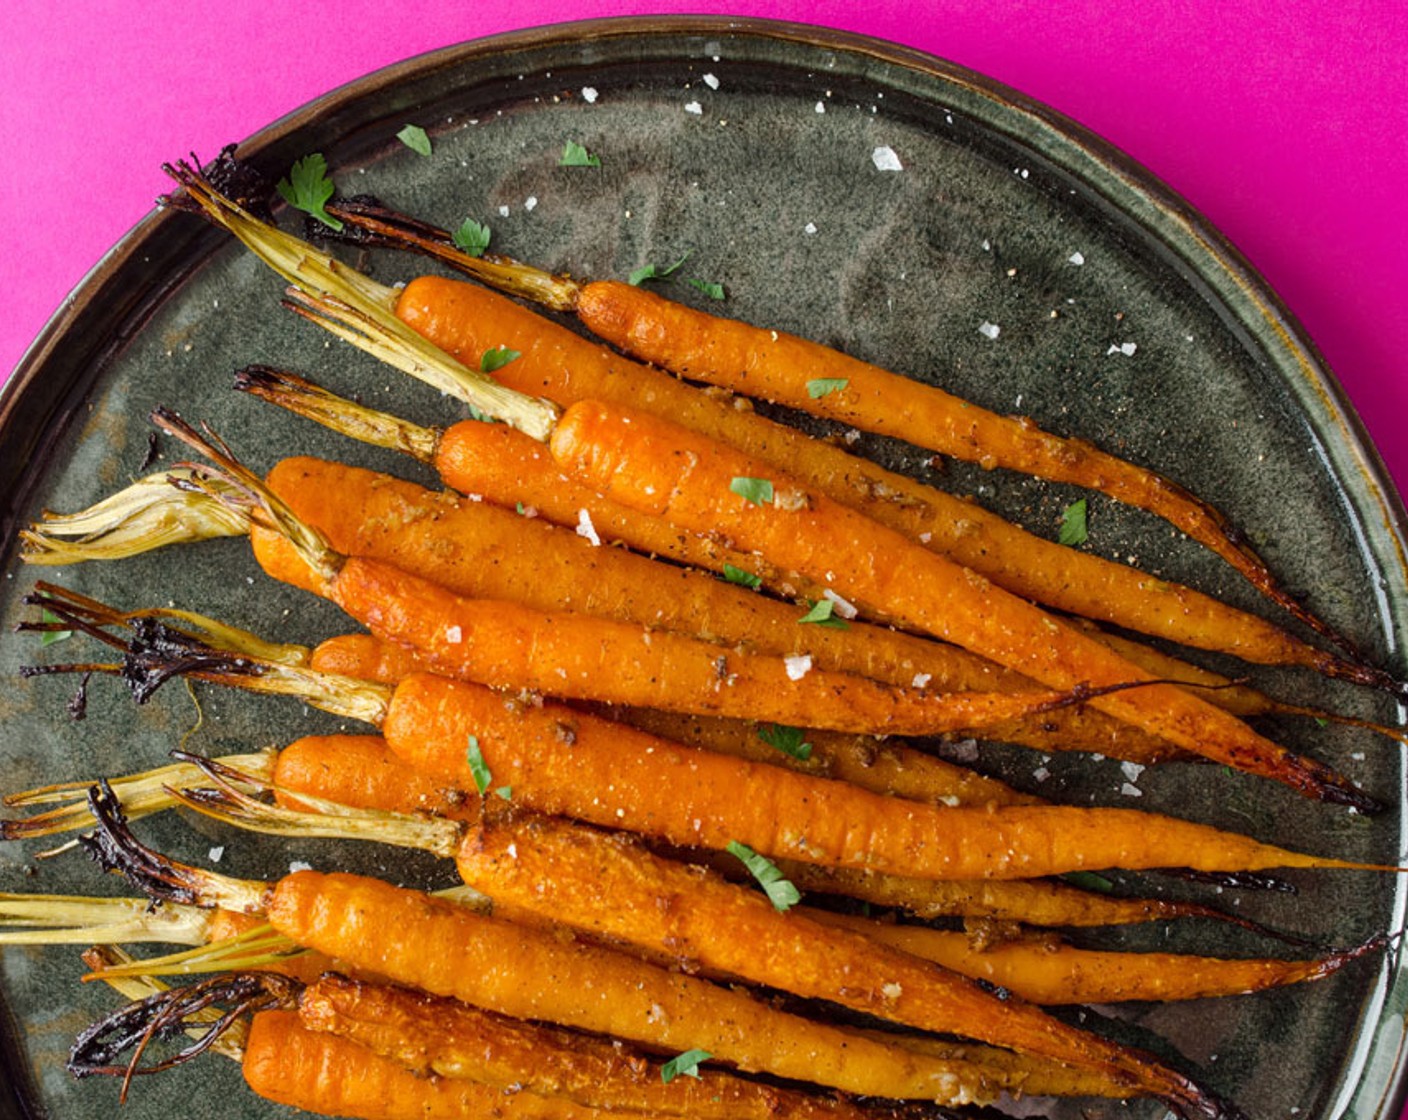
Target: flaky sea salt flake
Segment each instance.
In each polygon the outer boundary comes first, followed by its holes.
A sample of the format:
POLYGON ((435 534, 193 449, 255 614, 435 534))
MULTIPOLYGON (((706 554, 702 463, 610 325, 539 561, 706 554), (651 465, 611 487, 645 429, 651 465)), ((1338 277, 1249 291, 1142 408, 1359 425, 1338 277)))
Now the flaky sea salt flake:
POLYGON ((789 679, 793 681, 801 680, 812 668, 812 659, 810 655, 787 656, 784 660, 785 671, 789 679))
POLYGON ((600 537, 595 529, 589 511, 585 508, 581 508, 578 514, 578 522, 575 528, 576 534, 589 541, 591 545, 599 547, 601 543, 600 537))
POLYGON ((581 93, 583 100, 590 104, 596 103, 599 95, 598 92, 594 87, 587 86, 582 88, 581 93))
POLYGON ((995 340, 999 337, 1001 329, 998 325, 985 320, 978 326, 978 332, 986 338, 990 340, 995 340))
POLYGON ((888 146, 880 146, 875 148, 872 154, 872 160, 878 171, 903 171, 903 166, 899 158, 892 148, 888 146))
POLYGON ((684 107, 686 112, 695 115, 702 115, 703 111, 701 103, 697 101, 690 101, 684 107))

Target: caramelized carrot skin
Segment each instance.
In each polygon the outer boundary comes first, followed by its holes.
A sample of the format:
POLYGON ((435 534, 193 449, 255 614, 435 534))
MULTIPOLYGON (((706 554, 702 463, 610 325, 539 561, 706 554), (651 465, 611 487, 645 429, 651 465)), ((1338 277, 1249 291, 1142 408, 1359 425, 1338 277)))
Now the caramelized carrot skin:
POLYGON ((270 923, 294 941, 377 976, 518 1018, 542 1020, 625 1038, 675 1053, 698 1047, 745 1070, 762 1071, 860 1094, 910 1099, 962 1100, 969 1091, 986 1098, 979 1075, 969 1085, 955 1084, 953 1065, 822 1023, 785 1015, 737 991, 650 966, 629 956, 490 918, 416 892, 358 876, 307 871, 285 876, 273 891, 266 910, 270 923))
POLYGON ((386 745, 382 737, 369 735, 305 736, 285 746, 279 753, 272 781, 279 790, 278 803, 291 808, 309 808, 290 795, 302 792, 353 807, 381 809, 398 812, 459 816, 476 811, 480 799, 471 791, 437 782, 403 763, 386 745))
POLYGON ((849 1101, 822 1098, 744 1080, 706 1066, 695 1076, 663 1083, 657 1064, 628 1048, 605 1040, 489 1014, 448 998, 428 996, 403 988, 357 982, 333 974, 304 989, 299 998, 298 1014, 305 1026, 351 1039, 423 1076, 461 1078, 513 1093, 522 1091, 563 1099, 589 1108, 715 1120, 882 1120, 884 1113, 864 1112, 849 1101))
POLYGON ((887 686, 856 675, 795 666, 782 658, 728 650, 677 634, 566 612, 541 612, 512 603, 468 599, 372 559, 347 557, 326 593, 380 638, 416 647, 438 671, 498 688, 538 690, 556 696, 868 733, 929 734, 983 726, 1038 711, 1064 698, 1055 692, 939 694, 887 686))
POLYGON ((274 1102, 321 1115, 351 1117, 361 1120, 459 1120, 480 1116, 522 1117, 533 1120, 594 1120, 605 1115, 597 1110, 528 1093, 506 1094, 501 1090, 470 1081, 418 1076, 397 1063, 339 1036, 309 1031, 300 1024, 297 1012, 265 1011, 254 1016, 242 1064, 245 1081, 256 1094, 274 1102))
POLYGON ((707 968, 811 998, 820 998, 922 1030, 948 1032, 1100 1071, 1138 1091, 1181 1100, 1200 1096, 1191 1084, 1147 1057, 1065 1025, 1017 999, 1000 1000, 961 976, 848 931, 822 926, 794 910, 780 914, 762 894, 730 884, 704 871, 657 857, 618 836, 543 818, 482 824, 467 835, 456 860, 465 881, 499 899, 574 926, 648 948, 679 953, 707 968))
MULTIPOLYGON (((1097 687, 1153 678, 1103 645, 989 583, 987 579, 922 548, 754 460, 666 421, 589 402, 569 408, 551 438, 553 454, 574 476, 619 500, 697 531, 718 531, 793 568, 823 579, 830 573, 839 592, 858 604, 876 604, 935 636, 952 641, 1049 686, 1066 689, 1083 682, 1097 687), (756 505, 731 492, 736 477, 768 478, 777 495, 773 503, 756 505)), ((1309 796, 1372 805, 1359 791, 1327 767, 1295 755, 1259 735, 1227 713, 1172 685, 1152 685, 1092 699, 1094 707, 1205 756, 1282 782, 1309 796)))
MULTIPOLYGON (((487 289, 448 278, 424 276, 409 283, 398 300, 397 314, 411 327, 474 368, 485 350, 507 342, 523 354, 495 375, 522 392, 550 397, 565 407, 581 400, 598 400, 645 411, 719 439, 803 479, 811 486, 978 572, 1018 595, 1068 611, 1197 647, 1221 650, 1252 661, 1330 669, 1335 659, 1253 615, 1238 611, 1199 593, 1029 534, 981 508, 754 415, 740 400, 728 404, 694 390, 657 369, 625 359, 487 289)), ((586 306, 606 331, 606 309, 593 307, 593 296, 610 288, 585 285, 586 306)), ((503 440, 531 456, 532 441, 511 432, 503 440)), ((630 289, 634 299, 663 302, 643 289, 630 289)), ((630 333, 625 323, 608 328, 610 338, 630 333)), ((817 407, 802 387, 800 406, 817 407)), ((823 376, 808 365, 806 379, 823 376)), ((771 346, 773 332, 760 332, 771 346)))
POLYGON ((419 673, 399 683, 383 728, 388 745, 412 766, 441 781, 471 789, 475 780, 465 752, 473 735, 497 785, 510 785, 515 800, 538 810, 659 838, 678 845, 721 849, 736 840, 770 856, 933 879, 1022 879, 1083 869, 1119 867, 1139 869, 1177 864, 1203 870, 1236 870, 1283 866, 1334 866, 1336 862, 1284 851, 1229 832, 1133 810, 1072 808, 1060 806, 938 807, 881 796, 841 783, 673 744, 554 704, 523 706, 472 684, 419 673))

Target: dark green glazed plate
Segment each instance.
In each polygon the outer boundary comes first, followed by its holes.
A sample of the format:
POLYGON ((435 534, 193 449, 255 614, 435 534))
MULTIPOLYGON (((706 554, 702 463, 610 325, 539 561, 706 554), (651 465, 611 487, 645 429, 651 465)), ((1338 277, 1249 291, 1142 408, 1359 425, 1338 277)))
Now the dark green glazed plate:
MULTIPOLYGON (((246 141, 241 153, 275 178, 307 152, 324 152, 344 193, 374 192, 401 209, 452 227, 470 215, 491 225, 496 247, 558 271, 613 277, 691 253, 679 276, 725 284, 724 314, 810 336, 1150 464, 1221 506, 1309 604, 1401 677, 1407 628, 1402 508, 1339 389, 1284 308, 1217 233, 1149 175, 1069 121, 991 82, 924 55, 813 28, 682 17, 548 28, 455 47, 382 71, 326 97, 246 141), (394 139, 407 122, 427 128, 435 153, 424 159, 394 139), (568 139, 601 157, 599 169, 558 166, 568 139)), ((0 459, 5 575, 0 661, 5 789, 152 767, 178 742, 208 754, 232 753, 336 724, 296 705, 203 691, 197 702, 175 685, 139 711, 106 682, 94 682, 85 723, 65 716, 71 681, 18 678, 23 663, 92 657, 79 640, 46 649, 11 630, 35 574, 16 560, 16 530, 43 508, 75 510, 142 473, 149 408, 159 403, 212 422, 256 468, 292 451, 343 457, 405 473, 405 464, 355 446, 228 390, 231 370, 254 361, 282 365, 424 423, 449 421, 457 409, 277 309, 280 282, 227 239, 186 215, 154 212, 98 265, 32 348, 0 399, 0 459)), ((1160 1053, 1261 1118, 1397 1117, 1406 993, 1395 946, 1387 960, 1366 961, 1314 987, 1230 1000, 1101 1009, 1077 1016, 1160 1053)), ((1072 801, 1157 807, 1346 858, 1403 864, 1401 752, 1364 734, 1289 722, 1270 729, 1286 743, 1335 763, 1392 806, 1375 820, 1301 802, 1283 791, 1206 766, 1174 766, 1130 778, 1113 762, 984 750, 984 763, 1023 785, 1072 801)), ((112 1115, 116 1085, 72 1082, 62 1068, 73 1033, 116 1002, 111 993, 80 985, 71 949, 0 952, 0 1116, 89 1120, 112 1115)), ((343 627, 334 610, 264 581, 238 540, 109 565, 38 573, 130 607, 175 602, 287 641, 312 642, 343 627)), ((1335 945, 1404 927, 1403 887, 1386 875, 1299 875, 1297 895, 1228 891, 1151 877, 1129 887, 1199 897, 1335 945)), ((443 883, 443 871, 380 851, 268 844, 175 816, 140 826, 154 845, 236 875, 276 874, 293 861, 352 864, 403 881, 443 883)), ((1089 547, 1260 611, 1266 610, 1227 569, 1149 518, 1092 499, 1089 547)), ((988 504, 1051 536, 1072 491, 954 464, 936 471, 916 449, 862 439, 861 450, 988 504)), ((134 1086, 127 1117, 276 1115, 242 1089, 234 1065, 214 1056, 134 1086)), ((0 891, 120 892, 74 853, 41 862, 33 846, 0 849, 0 891)), ((1276 952, 1249 934, 1189 927, 1087 936, 1088 943, 1248 955, 1276 952)), ((1389 702, 1288 673, 1254 672, 1255 682, 1281 695, 1391 721, 1399 715, 1389 702)), ((1160 1105, 1041 1104, 1038 1113, 1059 1118, 1162 1117, 1160 1105)), ((375 255, 364 264, 387 282, 415 275, 416 262, 375 255)), ((671 296, 707 303, 699 290, 674 281, 671 296)))

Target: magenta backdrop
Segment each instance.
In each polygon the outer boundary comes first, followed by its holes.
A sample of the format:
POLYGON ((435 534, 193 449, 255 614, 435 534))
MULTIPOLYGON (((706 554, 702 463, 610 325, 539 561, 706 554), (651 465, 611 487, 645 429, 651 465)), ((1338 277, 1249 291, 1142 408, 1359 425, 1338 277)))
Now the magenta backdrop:
MULTIPOLYGON (((890 39, 970 66, 1059 109, 1122 147, 1199 207, 1259 268, 1300 318, 1351 395, 1403 492, 1408 486, 1408 444, 1398 428, 1408 400, 1408 308, 1400 288, 1408 263, 1408 9, 1401 0, 1092 0, 925 3, 915 0, 757 0, 705 10, 813 22, 890 39)), ((491 4, 340 2, 335 6, 92 0, 75 5, 9 0, 0 14, 1 209, 0 278, 9 293, 0 326, 0 376, 7 376, 48 317, 106 249, 143 216, 165 184, 157 165, 183 151, 214 152, 341 83, 402 58, 478 36, 556 20, 701 9, 626 0, 500 0, 491 4)))

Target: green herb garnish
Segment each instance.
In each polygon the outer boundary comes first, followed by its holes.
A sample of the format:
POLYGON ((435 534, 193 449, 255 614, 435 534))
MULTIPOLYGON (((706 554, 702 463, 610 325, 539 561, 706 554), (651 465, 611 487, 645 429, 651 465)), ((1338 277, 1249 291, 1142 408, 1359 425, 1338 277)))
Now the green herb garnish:
POLYGON ((313 153, 293 163, 288 177, 279 181, 276 190, 291 206, 308 214, 335 230, 343 230, 343 223, 326 212, 325 205, 335 192, 335 185, 328 176, 326 161, 321 153, 313 153))
POLYGON ((698 1065, 714 1056, 710 1052, 700 1049, 691 1049, 664 1063, 661 1068, 661 1076, 662 1082, 667 1084, 677 1076, 686 1075, 699 1079, 698 1065))
POLYGON ((730 484, 730 490, 752 504, 768 504, 772 502, 774 497, 774 489, 771 480, 741 476, 734 476, 730 484))
POLYGON ((475 257, 482 256, 489 246, 491 235, 490 227, 467 217, 456 231, 452 232, 452 240, 455 245, 469 255, 475 257))
POLYGON ((647 280, 663 279, 668 277, 681 267, 692 251, 687 251, 675 262, 662 268, 658 268, 653 264, 647 264, 631 272, 628 277, 628 283, 634 287, 647 280))
POLYGON ((724 578, 727 582, 755 590, 759 588, 762 582, 761 577, 725 562, 722 573, 724 578))
POLYGON ((501 345, 495 348, 485 351, 481 358, 479 367, 481 372, 492 373, 504 367, 521 356, 521 352, 501 345))
POLYGON ((809 397, 814 400, 823 398, 831 393, 845 389, 850 381, 846 378, 820 378, 807 381, 806 386, 809 397))
POLYGON ((1062 515, 1062 522, 1058 539, 1060 544, 1070 546, 1082 544, 1087 541, 1087 499, 1081 499, 1066 507, 1062 515))
POLYGON ((772 861, 761 855, 748 846, 736 841, 730 841, 726 850, 742 862, 762 887, 777 911, 785 911, 801 900, 801 893, 782 873, 772 861))
POLYGON ((491 772, 483 756, 477 737, 471 734, 468 738, 467 761, 478 792, 482 796, 490 787, 492 780, 491 772))
POLYGON ((1110 880, 1093 872, 1077 871, 1068 873, 1062 876, 1063 880, 1072 885, 1084 889, 1104 893, 1110 893, 1114 887, 1114 883, 1110 880))
POLYGON ((397 134, 397 138, 406 146, 420 155, 428 158, 433 153, 430 139, 424 128, 413 124, 407 124, 397 134))
POLYGON ((758 738, 768 745, 797 760, 808 761, 812 754, 812 745, 804 740, 804 734, 801 729, 789 726, 776 724, 768 724, 758 727, 757 732, 758 738))
POLYGON ((835 614, 835 604, 831 599, 824 598, 814 602, 808 612, 799 619, 799 623, 813 624, 838 629, 847 629, 849 624, 846 620, 835 614))
MULTIPOLYGON (((72 638, 73 630, 54 630, 44 631, 41 636, 41 648, 72 638)), ((41 622, 50 624, 59 623, 63 620, 46 609, 41 611, 41 622)))
POLYGON ((512 787, 508 785, 498 787, 494 790, 495 794, 505 801, 511 800, 512 796, 512 787))
POLYGON ((584 146, 577 142, 570 139, 566 141, 559 165, 567 167, 599 167, 601 162, 599 157, 590 153, 584 146))
POLYGON ((696 288, 712 299, 722 301, 727 297, 723 284, 716 282, 704 281, 696 279, 687 279, 687 283, 696 288))

